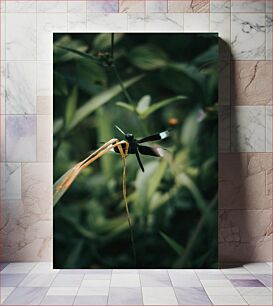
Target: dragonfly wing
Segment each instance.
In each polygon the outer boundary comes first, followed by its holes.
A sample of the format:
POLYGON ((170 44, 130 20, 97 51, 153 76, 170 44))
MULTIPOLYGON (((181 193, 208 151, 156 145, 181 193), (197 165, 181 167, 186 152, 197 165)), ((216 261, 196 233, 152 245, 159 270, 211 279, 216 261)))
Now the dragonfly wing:
POLYGON ((164 156, 165 151, 163 151, 165 150, 159 147, 151 147, 140 145, 138 145, 138 149, 141 154, 146 155, 160 157, 164 156))
POLYGON ((170 133, 169 131, 163 131, 163 132, 149 136, 143 138, 139 140, 138 139, 138 143, 142 143, 151 141, 162 140, 168 137, 169 137, 170 133))
POLYGON ((125 134, 125 133, 119 126, 115 125, 116 129, 118 129, 124 136, 125 134))

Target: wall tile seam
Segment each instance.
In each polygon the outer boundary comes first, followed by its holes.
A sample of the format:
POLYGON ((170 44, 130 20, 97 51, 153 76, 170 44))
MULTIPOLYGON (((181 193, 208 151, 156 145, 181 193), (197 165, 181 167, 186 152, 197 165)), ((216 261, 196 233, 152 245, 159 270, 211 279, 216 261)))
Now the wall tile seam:
MULTIPOLYGON (((1 59, 0 62, 36 62, 34 63, 43 62, 43 63, 45 62, 50 63, 48 62, 54 63, 49 60, 43 59, 34 60, 32 59, 1 59)), ((272 59, 234 59, 235 60, 230 60, 230 63, 237 62, 258 62, 256 61, 263 62, 272 62, 272 59)), ((59 31, 54 31, 51 33, 63 33, 65 32, 59 31)), ((229 59, 223 59, 223 62, 225 62, 229 61, 229 59)), ((200 32, 189 32, 192 34, 198 33, 200 32)), ((178 33, 188 33, 186 32, 175 32, 178 33)), ((161 32, 164 33, 169 33, 170 31, 166 32, 161 32)), ((128 34, 132 32, 128 31, 128 34)), ((211 32, 206 32, 209 33, 213 33, 211 32)), ((77 32, 76 30, 75 32, 77 32)), ((92 33, 91 31, 90 33, 92 33)))
MULTIPOLYGON (((141 2, 145 3, 149 1, 157 2, 162 1, 167 2, 167 3, 180 1, 182 0, 126 0, 128 1, 120 0, 115 0, 113 1, 118 2, 120 3, 124 1, 125 2, 141 2)), ((59 0, 59 2, 68 2, 66 3, 73 2, 78 2, 87 3, 98 2, 101 0, 78 0, 74 1, 68 0, 59 0)), ((225 11, 229 10, 230 11, 237 5, 232 2, 233 1, 226 1, 228 2, 228 6, 225 11)), ((212 6, 212 4, 216 4, 223 0, 209 0, 211 1, 207 1, 208 5, 212 6)), ((268 8, 267 0, 264 0, 264 6, 263 10, 267 10, 268 8)), ((3 5, 4 3, 4 7, 6 10, 6 4, 8 1, 13 2, 17 2, 14 0, 15 1, 7 0, 9 1, 2 0, 3 5)), ((36 0, 38 1, 33 0, 36 2, 36 6, 37 8, 37 3, 42 0, 36 0)), ((190 2, 190 0, 187 0, 187 2, 190 2)), ((202 0, 200 1, 204 1, 204 2, 206 1, 202 0)))
POLYGON ((6 161, 1 161, 0 163, 6 164, 15 163, 13 164, 20 163, 22 164, 20 165, 31 164, 38 164, 36 165, 43 164, 49 164, 53 166, 53 162, 51 161, 37 161, 39 160, 33 161, 14 161, 4 160, 6 161))
POLYGON ((143 13, 144 15, 157 14, 192 14, 196 15, 201 14, 222 14, 231 15, 235 14, 242 15, 246 14, 255 15, 268 15, 272 12, 253 12, 247 11, 243 12, 241 11, 235 12, 237 11, 231 12, 216 12, 212 11, 208 12, 201 12, 203 11, 197 12, 175 12, 169 11, 163 12, 156 12, 138 11, 132 12, 134 11, 127 12, 129 11, 123 12, 109 12, 95 11, 91 11, 85 10, 87 11, 73 12, 62 12, 58 11, 38 12, 25 11, 5 12, 1 11, 0 13, 4 15, 15 14, 38 14, 36 15, 43 14, 79 14, 83 13, 94 14, 99 14, 103 15, 108 14, 115 14, 113 15, 121 14, 119 15, 126 14, 143 13))
POLYGON ((220 153, 219 151, 219 154, 223 154, 236 155, 241 154, 239 155, 248 154, 252 155, 255 154, 264 154, 273 155, 269 152, 264 151, 262 152, 255 152, 249 151, 251 152, 231 152, 225 153, 227 152, 220 153))
MULTIPOLYGON (((2 179, 4 183, 4 187, 0 188, 2 189, 1 194, 0 200, 4 201, 2 202, 9 201, 21 201, 22 199, 22 162, 2 162, 2 160, 0 164, 2 168, 3 166, 4 168, 4 175, 2 176, 1 174, 1 181, 2 179), (6 197, 6 192, 7 188, 6 181, 6 166, 9 164, 19 164, 20 170, 20 197, 14 198, 6 197)), ((2 205, 0 208, 2 209, 3 207, 2 205)))
MULTIPOLYGON (((267 212, 272 211, 273 208, 272 207, 266 208, 253 209, 243 208, 237 208, 239 209, 232 208, 228 209, 230 208, 223 208, 219 207, 219 203, 218 206, 218 210, 219 212, 230 211, 228 212, 233 211, 237 211, 248 212, 246 211, 255 212, 253 211, 262 212, 267 212)), ((219 215, 218 216, 219 218, 219 215)))
MULTIPOLYGON (((50 11, 46 12, 39 11, 41 12, 29 11, 13 11, 7 12, 1 11, 0 13, 4 15, 15 14, 38 14, 36 15, 43 14, 63 14, 61 15, 68 14, 79 14, 87 12, 89 14, 99 14, 104 15, 108 14, 109 15, 114 14, 114 15, 118 14, 123 15, 128 14, 141 13, 145 15, 156 14, 188 14, 195 15, 202 14, 206 15, 213 14, 223 14, 230 15, 232 16, 233 14, 244 15, 248 14, 253 15, 269 15, 272 13, 270 12, 255 12, 247 11, 241 12, 243 11, 225 12, 217 12, 213 11, 207 12, 199 11, 201 12, 175 12, 165 11, 157 12, 159 11, 153 12, 144 11, 126 12, 113 12, 93 11, 86 10, 82 11, 76 12, 71 12, 63 11, 65 12, 55 11, 50 11)), ((42 1, 44 0, 39 0, 42 1)))

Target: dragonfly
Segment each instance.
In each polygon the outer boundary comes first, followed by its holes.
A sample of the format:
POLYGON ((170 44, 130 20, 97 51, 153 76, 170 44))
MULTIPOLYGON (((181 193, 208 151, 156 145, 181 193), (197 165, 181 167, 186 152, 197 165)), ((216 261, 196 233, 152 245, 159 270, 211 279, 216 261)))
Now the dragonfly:
MULTIPOLYGON (((152 141, 157 141, 162 140, 168 137, 169 137, 170 133, 169 131, 165 131, 145 137, 140 139, 136 139, 133 134, 129 133, 125 133, 121 128, 116 125, 115 126, 124 136, 126 141, 129 143, 128 154, 135 154, 139 165, 142 171, 144 172, 144 167, 140 158, 140 154, 145 155, 153 156, 156 157, 160 157, 164 156, 164 149, 160 147, 151 147, 140 144, 152 141)), ((113 150, 117 153, 120 153, 118 148, 116 146, 113 150)), ((124 144, 123 149, 125 149, 125 145, 124 144)))

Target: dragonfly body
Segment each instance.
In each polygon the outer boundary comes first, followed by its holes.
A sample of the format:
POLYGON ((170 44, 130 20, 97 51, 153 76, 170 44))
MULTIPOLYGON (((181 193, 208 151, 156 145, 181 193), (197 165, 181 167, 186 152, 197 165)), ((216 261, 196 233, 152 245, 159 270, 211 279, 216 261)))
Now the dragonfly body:
POLYGON ((128 154, 136 154, 137 150, 138 142, 137 144, 137 139, 134 138, 133 134, 131 134, 127 133, 126 135, 125 133, 125 139, 129 144, 128 154))
MULTIPOLYGON (((161 140, 166 138, 169 136, 169 132, 165 131, 160 133, 145 137, 141 139, 136 139, 133 134, 129 133, 124 133, 117 125, 116 127, 124 136, 129 145, 128 152, 126 153, 131 154, 135 154, 138 161, 140 167, 143 172, 144 172, 144 168, 140 158, 140 154, 145 155, 147 155, 157 157, 162 157, 164 154, 164 149, 163 149, 159 147, 152 147, 141 145, 141 143, 143 143, 151 141, 161 140)), ((118 148, 114 148, 115 152, 119 154, 119 152, 118 148)), ((125 145, 124 148, 125 150, 125 145)))

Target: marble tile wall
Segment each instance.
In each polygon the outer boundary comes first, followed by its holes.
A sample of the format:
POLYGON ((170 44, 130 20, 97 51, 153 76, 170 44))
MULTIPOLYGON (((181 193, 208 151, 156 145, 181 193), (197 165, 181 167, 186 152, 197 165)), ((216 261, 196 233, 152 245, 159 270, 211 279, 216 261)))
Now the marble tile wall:
POLYGON ((1 57, 1 106, 0 110, 1 126, 1 235, 0 244, 2 261, 39 261, 52 259, 52 202, 51 193, 52 155, 52 31, 137 31, 218 32, 221 39, 219 106, 220 120, 219 157, 220 161, 219 182, 219 245, 220 259, 222 263, 249 261, 271 261, 272 243, 272 0, 104 0, 72 0, 46 1, 42 0, 26 1, 1 0, 1 57))

